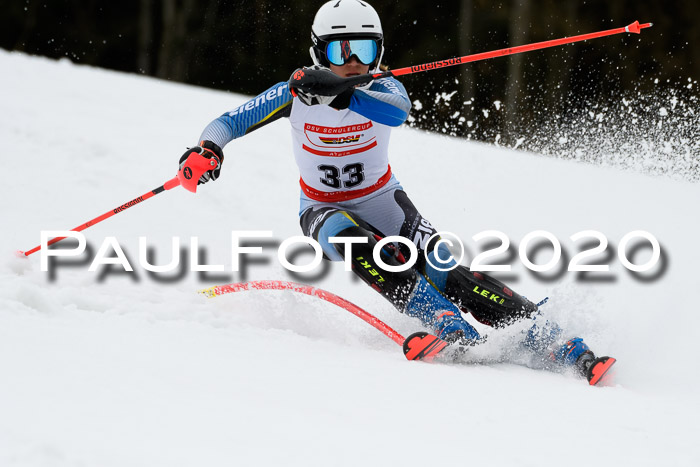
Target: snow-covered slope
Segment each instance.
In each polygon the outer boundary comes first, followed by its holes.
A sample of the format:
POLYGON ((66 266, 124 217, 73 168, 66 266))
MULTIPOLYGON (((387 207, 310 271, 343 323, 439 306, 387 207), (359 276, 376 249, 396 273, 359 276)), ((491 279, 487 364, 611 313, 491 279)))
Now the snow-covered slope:
MULTIPOLYGON (((230 272, 230 237, 233 230, 272 230, 276 240, 298 235, 298 187, 287 122, 273 124, 227 146, 222 179, 191 194, 177 187, 85 231, 95 250, 107 236, 115 236, 137 271, 107 275, 89 272, 87 264, 59 268, 54 279, 40 269, 38 253, 27 259, 12 258, 12 251, 37 246, 41 230, 70 229, 165 182, 175 175, 178 157, 212 118, 245 101, 245 97, 0 51, 2 167, 0 297, 0 466, 423 465, 696 465, 700 464, 697 342, 700 319, 694 302, 698 287, 698 185, 569 162, 402 129, 393 132, 392 167, 416 205, 439 228, 456 234, 466 242, 469 259, 478 251, 472 236, 486 230, 500 230, 510 238, 516 255, 493 258, 514 268, 505 278, 517 290, 534 299, 551 296, 544 312, 587 340, 596 352, 619 358, 618 387, 594 388, 571 376, 533 370, 511 363, 444 365, 407 362, 396 345, 362 321, 332 305, 287 292, 249 292, 207 300, 195 292, 212 284, 254 279, 305 280, 291 277, 276 261, 276 248, 265 248, 266 264, 252 264, 246 277, 230 272), (584 281, 575 273, 537 275, 527 270, 517 255, 518 242, 532 230, 548 230, 562 242, 564 266, 580 247, 569 236, 588 229, 602 232, 610 240, 609 254, 594 258, 611 266, 605 280, 584 281), (160 265, 168 260, 174 235, 186 245, 196 236, 209 264, 223 264, 227 271, 203 279, 196 272, 150 276, 138 263, 138 237, 146 235, 160 265), (662 245, 662 266, 636 276, 621 265, 616 248, 624 235, 637 229, 651 232, 662 245)), ((336 263, 316 284, 355 302, 406 335, 419 329, 419 323, 400 314, 336 263)), ((487 330, 489 342, 474 351, 473 359, 484 362, 499 358, 521 329, 487 330)), ((629 257, 638 265, 650 258, 649 248, 629 257)), ((545 248, 535 261, 544 264, 551 255, 545 248)))

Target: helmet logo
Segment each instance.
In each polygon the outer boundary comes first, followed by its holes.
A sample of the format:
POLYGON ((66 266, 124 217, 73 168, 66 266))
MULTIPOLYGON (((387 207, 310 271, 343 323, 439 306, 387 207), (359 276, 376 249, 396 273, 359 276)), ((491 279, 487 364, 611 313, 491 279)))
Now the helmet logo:
POLYGON ((189 180, 192 178, 192 171, 190 167, 185 167, 183 171, 183 173, 186 179, 189 180))
POLYGON ((293 79, 298 81, 299 80, 304 76, 304 73, 301 69, 294 73, 293 79))

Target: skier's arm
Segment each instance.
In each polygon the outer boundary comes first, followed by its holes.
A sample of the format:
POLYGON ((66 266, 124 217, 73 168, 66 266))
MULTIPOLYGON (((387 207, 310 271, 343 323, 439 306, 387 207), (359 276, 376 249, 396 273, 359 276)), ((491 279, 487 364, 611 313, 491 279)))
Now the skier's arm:
POLYGON ((215 156, 220 160, 218 166, 200 177, 198 184, 202 184, 219 177, 224 158, 222 148, 232 140, 248 133, 282 117, 289 117, 291 110, 292 97, 286 82, 281 82, 240 106, 224 114, 213 121, 205 128, 199 139, 199 145, 189 149, 180 159, 180 165, 181 169, 191 155, 195 153, 208 158, 215 156))
POLYGON ((289 116, 293 97, 289 91, 287 82, 280 82, 242 105, 224 114, 213 121, 205 128, 198 141, 210 141, 222 148, 232 140, 249 133, 267 124, 280 118, 289 116))
POLYGON ((337 109, 349 109, 379 123, 391 126, 399 126, 407 119, 411 104, 404 86, 393 77, 389 77, 376 80, 370 85, 369 89, 347 88, 346 80, 325 67, 315 66, 295 70, 288 82, 290 86, 299 97, 301 101, 307 105, 317 105, 324 104, 337 109))
POLYGON ((411 107, 411 103, 404 87, 400 82, 393 78, 389 77, 374 81, 368 90, 355 89, 350 98, 348 108, 374 121, 390 126, 399 126, 406 120, 411 107))

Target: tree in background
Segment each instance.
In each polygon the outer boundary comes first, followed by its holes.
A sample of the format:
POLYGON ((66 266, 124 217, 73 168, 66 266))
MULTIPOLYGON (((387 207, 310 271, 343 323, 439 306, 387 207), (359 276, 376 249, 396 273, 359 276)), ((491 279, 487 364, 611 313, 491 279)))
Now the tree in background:
MULTIPOLYGON (((658 93, 660 84, 683 89, 689 78, 695 82, 700 74, 700 32, 692 24, 696 11, 696 0, 672 0, 651 2, 590 0, 586 1, 529 0, 391 1, 374 0, 373 4, 383 19, 387 51, 385 60, 392 68, 625 25, 635 20, 654 22, 654 27, 640 36, 620 36, 406 77, 404 81, 415 103, 411 124, 417 127, 468 138, 511 144, 527 139, 545 124, 565 122, 575 114, 637 92, 658 93)), ((66 57, 77 62, 254 95, 273 83, 287 79, 290 71, 309 62, 310 28, 314 13, 324 0, 231 1, 221 0, 125 0, 117 3, 94 0, 54 0, 48 3, 31 0, 4 0, 0 20, 0 47, 53 57, 66 57)), ((697 85, 684 93, 697 94, 697 85)))

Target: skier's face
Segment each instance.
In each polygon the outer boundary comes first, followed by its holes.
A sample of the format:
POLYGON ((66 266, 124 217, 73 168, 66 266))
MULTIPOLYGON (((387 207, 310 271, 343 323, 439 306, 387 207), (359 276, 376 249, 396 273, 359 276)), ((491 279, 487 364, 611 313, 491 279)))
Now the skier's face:
POLYGON ((360 62, 354 54, 344 65, 339 66, 330 64, 330 69, 336 74, 341 77, 347 78, 347 77, 356 75, 367 74, 369 71, 369 65, 365 65, 360 62))

